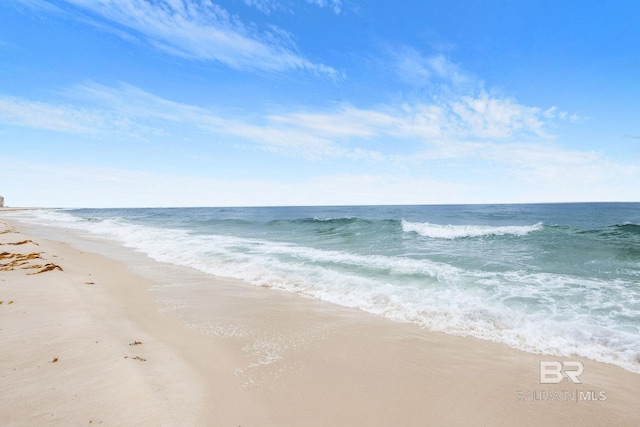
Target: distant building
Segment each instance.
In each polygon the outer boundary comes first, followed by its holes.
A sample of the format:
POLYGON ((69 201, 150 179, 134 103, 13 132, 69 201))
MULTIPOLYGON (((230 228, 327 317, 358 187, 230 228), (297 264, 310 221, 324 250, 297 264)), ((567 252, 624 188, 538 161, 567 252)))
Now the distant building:
POLYGON ((4 207, 4 199, 1 195, 0 198, 0 207, 4 207))

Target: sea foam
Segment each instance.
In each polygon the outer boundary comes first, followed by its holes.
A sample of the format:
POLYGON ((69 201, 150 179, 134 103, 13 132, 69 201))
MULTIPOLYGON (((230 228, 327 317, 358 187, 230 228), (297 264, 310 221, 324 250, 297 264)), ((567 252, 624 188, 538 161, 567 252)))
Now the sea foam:
POLYGON ((406 232, 414 232, 424 237, 444 239, 453 239, 471 237, 478 237, 495 235, 498 236, 506 235, 523 236, 532 232, 541 230, 544 227, 542 223, 526 226, 497 226, 475 225, 446 225, 434 224, 426 222, 411 222, 402 220, 402 229, 406 232))

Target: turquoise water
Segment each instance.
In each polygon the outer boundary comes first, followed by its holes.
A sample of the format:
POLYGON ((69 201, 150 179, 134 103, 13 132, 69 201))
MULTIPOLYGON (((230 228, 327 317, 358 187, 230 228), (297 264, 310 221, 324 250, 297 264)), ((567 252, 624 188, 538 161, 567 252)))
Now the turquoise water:
POLYGON ((20 214, 20 221, 57 225, 116 240, 159 261, 192 267, 209 274, 240 279, 252 284, 276 288, 359 309, 397 321, 417 323, 429 329, 493 340, 524 350, 559 355, 575 354, 618 365, 640 373, 640 203, 592 204, 321 207, 242 208, 106 209, 35 211, 20 214))

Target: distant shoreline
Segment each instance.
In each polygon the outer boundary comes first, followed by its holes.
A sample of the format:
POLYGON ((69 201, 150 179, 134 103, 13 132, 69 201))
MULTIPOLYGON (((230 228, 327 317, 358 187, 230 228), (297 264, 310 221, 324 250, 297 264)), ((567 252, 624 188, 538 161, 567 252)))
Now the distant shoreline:
POLYGON ((23 211, 32 210, 39 210, 58 209, 63 209, 61 208, 52 208, 32 207, 11 207, 3 206, 5 207, 0 207, 0 213, 3 212, 23 211))

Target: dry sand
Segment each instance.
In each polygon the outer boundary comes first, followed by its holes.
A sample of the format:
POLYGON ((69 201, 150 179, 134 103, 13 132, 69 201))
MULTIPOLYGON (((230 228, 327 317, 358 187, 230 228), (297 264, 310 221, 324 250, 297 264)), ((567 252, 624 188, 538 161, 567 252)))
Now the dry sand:
POLYGON ((444 335, 291 294, 208 276, 207 294, 194 289, 190 297, 200 301, 206 296, 209 323, 194 326, 164 309, 154 297, 153 282, 135 274, 124 263, 57 241, 27 235, 17 223, 1 220, 0 234, 0 425, 219 426, 445 426, 586 425, 640 426, 640 376, 613 366, 578 358, 568 359, 524 353, 502 345, 470 338, 444 335), (582 383, 539 384, 539 361, 584 362, 582 383))

